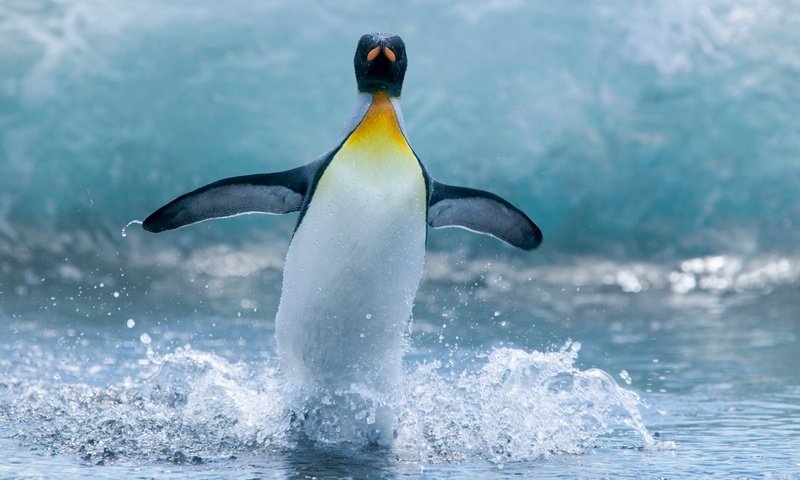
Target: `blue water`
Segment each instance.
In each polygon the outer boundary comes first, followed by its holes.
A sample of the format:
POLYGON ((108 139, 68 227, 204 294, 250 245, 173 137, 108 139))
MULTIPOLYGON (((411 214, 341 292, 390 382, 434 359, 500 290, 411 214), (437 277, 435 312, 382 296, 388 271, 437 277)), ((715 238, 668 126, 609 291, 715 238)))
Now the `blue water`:
POLYGON ((507 1, 396 5, 353 2, 335 8, 283 2, 141 1, 137 2, 5 0, 0 9, 0 477, 82 477, 275 478, 313 476, 474 478, 511 474, 563 477, 800 477, 800 253, 800 94, 800 4, 792 1, 684 1, 569 3, 507 1), (397 438, 389 451, 310 441, 297 432, 274 344, 273 329, 283 259, 296 218, 251 217, 206 223, 160 236, 122 227, 186 190, 226 176, 284 169, 308 162, 333 145, 354 103, 353 49, 362 32, 394 31, 406 40, 410 63, 402 100, 408 134, 415 150, 437 180, 492 190, 524 208, 544 230, 545 244, 531 254, 461 231, 430 231, 425 274, 416 302, 403 383, 392 403, 400 413, 397 438))

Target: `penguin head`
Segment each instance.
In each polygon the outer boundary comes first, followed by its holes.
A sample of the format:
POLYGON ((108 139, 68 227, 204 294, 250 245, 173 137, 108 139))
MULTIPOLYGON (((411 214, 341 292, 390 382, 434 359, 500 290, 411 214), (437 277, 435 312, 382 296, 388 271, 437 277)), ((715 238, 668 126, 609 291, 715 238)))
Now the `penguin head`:
POLYGON ((362 35, 357 47, 354 60, 355 73, 359 92, 364 93, 375 93, 379 91, 386 91, 390 96, 399 97, 401 92, 403 81, 407 66, 407 61, 404 42, 399 36, 390 34, 374 33, 362 35))

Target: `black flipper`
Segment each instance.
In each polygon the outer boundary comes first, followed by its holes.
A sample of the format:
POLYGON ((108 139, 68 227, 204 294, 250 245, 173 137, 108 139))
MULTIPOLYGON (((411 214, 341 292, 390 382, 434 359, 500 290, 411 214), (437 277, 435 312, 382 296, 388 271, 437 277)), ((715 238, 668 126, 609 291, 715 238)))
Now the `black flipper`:
POLYGON ((479 233, 491 235, 521 249, 530 250, 539 246, 542 241, 542 232, 526 214, 501 197, 489 192, 464 187, 447 185, 431 180, 431 192, 428 209, 428 223, 432 228, 459 227, 479 233))
POLYGON ((180 196, 152 213, 143 221, 143 229, 152 232, 160 232, 177 228, 209 219, 234 216, 248 213, 285 214, 300 210, 315 172, 316 162, 310 164, 281 172, 232 177, 217 181, 180 196))

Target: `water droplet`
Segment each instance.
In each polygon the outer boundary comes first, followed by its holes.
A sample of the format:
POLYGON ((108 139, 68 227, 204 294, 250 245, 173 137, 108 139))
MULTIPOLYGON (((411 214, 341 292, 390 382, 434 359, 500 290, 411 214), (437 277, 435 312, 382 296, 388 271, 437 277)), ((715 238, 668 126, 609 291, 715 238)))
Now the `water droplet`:
POLYGON ((151 337, 146 333, 142 333, 139 338, 142 344, 149 345, 151 342, 151 337))
POLYGON ((129 328, 133 328, 135 325, 135 321, 131 318, 129 318, 126 323, 127 327, 129 328))
POLYGON ((129 226, 133 224, 142 224, 143 222, 138 220, 135 220, 131 221, 123 227, 121 231, 121 235, 123 238, 127 236, 127 235, 126 231, 129 226))
POLYGON ((631 385, 632 381, 632 380, 629 373, 624 369, 619 372, 620 379, 621 378, 627 385, 631 385))
POLYGON ((367 313, 365 317, 368 320, 372 318, 372 314, 371 313, 367 313))
POLYGON ((120 295, 118 291, 114 291, 112 295, 113 295, 114 298, 118 298, 120 295))

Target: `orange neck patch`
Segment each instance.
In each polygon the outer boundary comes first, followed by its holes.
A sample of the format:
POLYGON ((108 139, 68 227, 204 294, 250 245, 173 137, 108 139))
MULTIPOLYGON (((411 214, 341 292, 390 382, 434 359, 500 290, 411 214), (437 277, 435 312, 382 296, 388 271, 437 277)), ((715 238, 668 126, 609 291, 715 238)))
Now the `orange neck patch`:
POLYGON ((394 104, 386 93, 377 93, 360 122, 335 155, 321 177, 314 198, 326 198, 326 194, 338 199, 351 195, 360 196, 361 200, 368 198, 367 202, 375 200, 386 202, 390 197, 397 199, 404 198, 413 204, 414 211, 424 211, 426 190, 422 168, 403 133, 394 104))
POLYGON ((394 106, 385 92, 379 92, 373 95, 373 101, 364 117, 345 143, 344 148, 350 149, 375 148, 383 149, 390 148, 409 148, 405 137, 400 126, 394 106))

